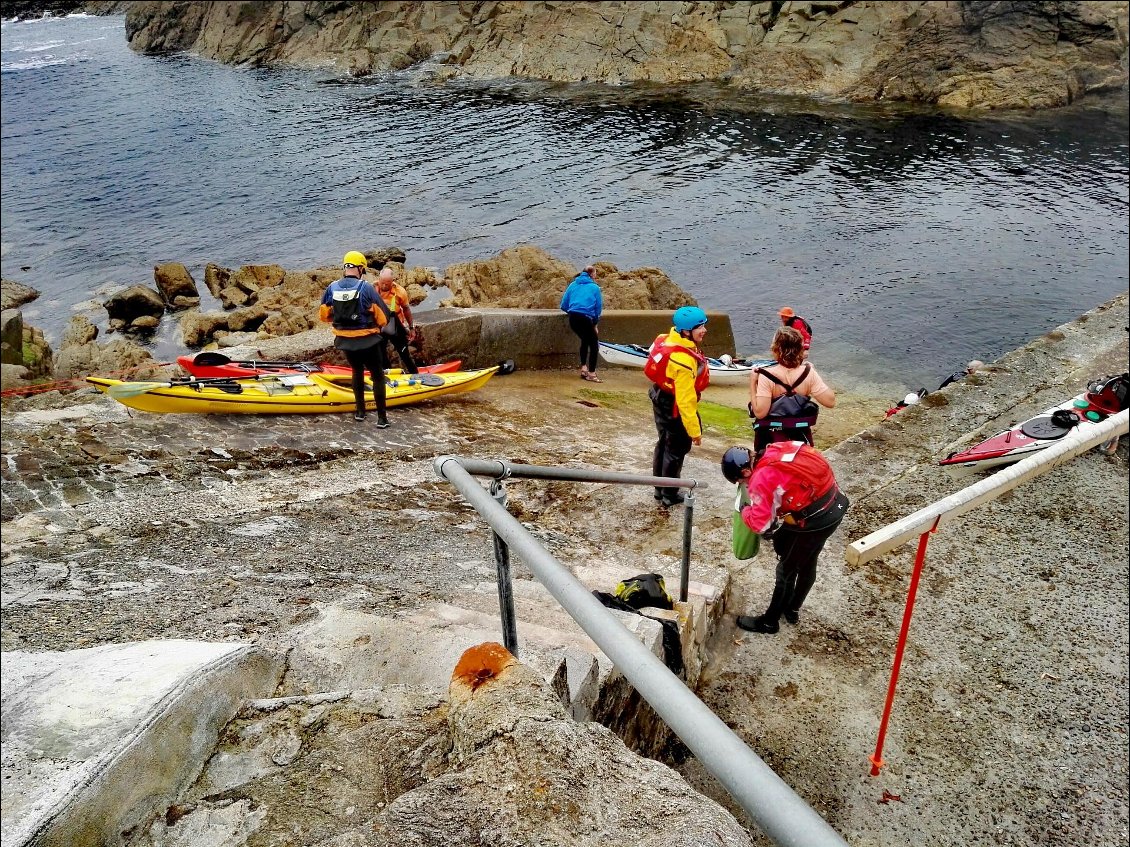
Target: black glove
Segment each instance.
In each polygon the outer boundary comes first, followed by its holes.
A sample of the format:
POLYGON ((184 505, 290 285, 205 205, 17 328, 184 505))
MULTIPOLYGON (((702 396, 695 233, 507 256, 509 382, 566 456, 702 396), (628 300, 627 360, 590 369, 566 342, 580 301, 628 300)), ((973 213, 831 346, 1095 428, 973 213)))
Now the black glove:
POLYGON ((752 402, 747 403, 748 416, 751 418, 755 418, 752 406, 752 402))
POLYGON ((760 534, 764 538, 771 538, 781 526, 781 521, 778 520, 774 520, 767 529, 760 534))

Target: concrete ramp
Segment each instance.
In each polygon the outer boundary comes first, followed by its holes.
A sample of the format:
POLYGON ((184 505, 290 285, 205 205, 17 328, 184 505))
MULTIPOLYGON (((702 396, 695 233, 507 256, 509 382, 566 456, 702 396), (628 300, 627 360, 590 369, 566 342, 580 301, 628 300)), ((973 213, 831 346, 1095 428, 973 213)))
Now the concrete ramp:
POLYGON ((2 840, 4 847, 93 845, 120 841, 120 835, 163 811, 196 776, 213 751, 219 732, 247 699, 271 695, 281 674, 281 656, 242 644, 165 640, 114 645, 63 652, 4 652, 2 659, 2 840))

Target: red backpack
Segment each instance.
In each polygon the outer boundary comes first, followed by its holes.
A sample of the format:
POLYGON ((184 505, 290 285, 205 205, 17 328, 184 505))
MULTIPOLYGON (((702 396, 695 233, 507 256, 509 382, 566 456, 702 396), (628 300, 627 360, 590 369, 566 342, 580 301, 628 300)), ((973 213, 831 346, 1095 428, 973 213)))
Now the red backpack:
POLYGON ((785 325, 797 330, 802 335, 803 349, 807 350, 810 349, 812 337, 812 327, 806 320, 799 316, 794 315, 785 320, 785 325))
POLYGON ((775 465, 785 467, 791 479, 782 497, 780 511, 784 513, 797 513, 810 505, 833 488, 836 484, 832 468, 816 449, 803 442, 792 441, 773 443, 767 446, 764 455, 756 464, 758 469, 775 465))

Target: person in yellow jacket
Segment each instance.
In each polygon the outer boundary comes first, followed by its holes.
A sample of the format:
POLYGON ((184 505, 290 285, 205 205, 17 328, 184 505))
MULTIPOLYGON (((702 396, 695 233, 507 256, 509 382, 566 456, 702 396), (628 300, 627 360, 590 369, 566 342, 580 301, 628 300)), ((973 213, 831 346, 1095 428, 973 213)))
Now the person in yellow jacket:
MULTIPOLYGON (((666 336, 659 336, 651 346, 644 373, 655 383, 649 391, 658 436, 653 455, 653 476, 679 478, 685 458, 693 446, 702 444, 702 426, 698 411, 698 400, 709 383, 709 367, 706 359, 699 349, 706 333, 707 316, 699 307, 687 306, 676 310, 673 316, 673 327, 666 336)), ((684 503, 684 498, 677 488, 655 488, 655 499, 667 507, 684 503)))

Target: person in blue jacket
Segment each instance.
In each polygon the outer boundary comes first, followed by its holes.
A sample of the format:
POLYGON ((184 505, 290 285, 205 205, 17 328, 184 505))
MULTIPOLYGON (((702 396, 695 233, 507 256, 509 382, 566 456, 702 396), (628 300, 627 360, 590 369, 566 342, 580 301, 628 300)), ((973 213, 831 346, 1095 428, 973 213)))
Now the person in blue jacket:
POLYGON ((598 351, 598 324, 602 311, 603 303, 601 290, 593 277, 596 268, 589 264, 570 283, 562 296, 560 307, 567 314, 571 330, 580 338, 580 378, 594 382, 603 382, 596 374, 598 351))

